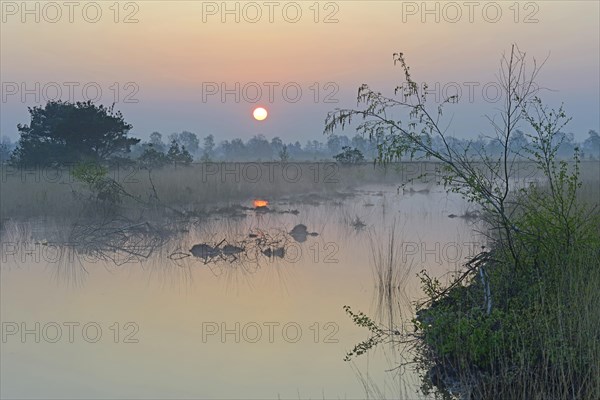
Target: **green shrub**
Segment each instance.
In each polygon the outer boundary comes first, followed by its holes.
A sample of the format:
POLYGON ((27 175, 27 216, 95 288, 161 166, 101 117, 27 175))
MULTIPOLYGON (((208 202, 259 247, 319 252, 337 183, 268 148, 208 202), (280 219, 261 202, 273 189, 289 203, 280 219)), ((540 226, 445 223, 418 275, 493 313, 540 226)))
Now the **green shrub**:
POLYGON ((87 184, 88 188, 91 192, 93 198, 106 204, 111 206, 115 206, 122 203, 122 195, 124 192, 123 188, 116 182, 108 176, 108 168, 105 167, 99 164, 91 163, 83 163, 75 166, 73 170, 73 177, 77 180, 87 184))

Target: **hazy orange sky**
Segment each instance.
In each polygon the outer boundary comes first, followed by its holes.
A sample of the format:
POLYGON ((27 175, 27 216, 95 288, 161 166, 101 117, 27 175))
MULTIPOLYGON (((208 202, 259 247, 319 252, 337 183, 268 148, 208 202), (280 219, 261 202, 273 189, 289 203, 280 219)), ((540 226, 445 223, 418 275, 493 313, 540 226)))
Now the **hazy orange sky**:
POLYGON ((62 3, 1 1, 0 68, 2 87, 1 134, 17 139, 16 123, 29 123, 27 106, 39 105, 56 96, 60 87, 62 100, 95 98, 98 87, 102 92, 97 101, 108 105, 116 100, 116 107, 134 127, 132 134, 145 139, 153 130, 166 134, 187 129, 203 136, 211 133, 220 139, 236 137, 248 138, 256 134, 292 140, 322 139, 323 121, 328 110, 355 105, 356 88, 363 82, 389 94, 402 80, 399 68, 392 65, 392 53, 404 51, 415 79, 450 93, 460 86, 463 96, 459 105, 447 108, 447 117, 453 119, 450 131, 463 138, 489 132, 484 114, 493 114, 500 103, 492 101, 500 56, 513 42, 539 60, 550 57, 540 76, 540 85, 554 90, 543 95, 551 106, 562 103, 574 118, 566 130, 574 132, 581 141, 590 129, 599 130, 600 86, 600 10, 598 1, 472 2, 344 1, 328 2, 260 2, 146 1, 120 2, 116 8, 113 1, 78 2, 70 9, 62 3), (267 120, 259 122, 252 120, 252 109, 262 105, 270 111, 267 120), (231 91, 222 99, 222 85, 231 91), (257 102, 256 87, 263 91, 257 102), (269 97, 269 87, 273 88, 273 102, 269 97), (296 98, 298 87, 303 94, 296 98))

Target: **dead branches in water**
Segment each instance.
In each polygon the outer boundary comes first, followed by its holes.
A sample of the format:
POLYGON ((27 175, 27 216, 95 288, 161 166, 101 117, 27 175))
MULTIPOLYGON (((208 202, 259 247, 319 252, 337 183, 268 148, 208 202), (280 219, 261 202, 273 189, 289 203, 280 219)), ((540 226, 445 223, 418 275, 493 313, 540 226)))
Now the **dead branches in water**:
POLYGON ((74 225, 70 237, 70 242, 88 256, 98 260, 110 261, 117 265, 121 265, 129 262, 147 259, 152 255, 154 251, 166 243, 169 233, 152 225, 148 222, 136 222, 123 218, 116 218, 97 223, 79 224, 74 225))

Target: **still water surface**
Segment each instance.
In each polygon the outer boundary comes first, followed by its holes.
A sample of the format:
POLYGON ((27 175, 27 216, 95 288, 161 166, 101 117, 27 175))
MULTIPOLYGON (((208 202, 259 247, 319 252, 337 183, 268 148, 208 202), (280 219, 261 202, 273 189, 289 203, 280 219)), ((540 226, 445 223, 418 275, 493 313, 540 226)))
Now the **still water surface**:
POLYGON ((343 310, 344 304, 373 317, 381 324, 412 329, 413 303, 421 294, 416 273, 425 268, 432 275, 446 278, 481 240, 473 232, 473 223, 460 218, 448 218, 448 214, 462 214, 467 207, 460 199, 435 187, 428 193, 398 193, 395 186, 363 186, 354 196, 299 204, 287 201, 271 203, 273 210, 298 210, 298 213, 266 213, 244 210, 245 217, 222 217, 190 223, 154 249, 149 258, 84 256, 82 250, 53 245, 73 227, 48 222, 9 226, 4 231, 1 277, 1 316, 3 327, 1 366, 1 396, 7 398, 109 398, 292 399, 425 398, 417 392, 420 382, 411 366, 390 370, 413 357, 400 347, 384 346, 345 363, 345 354, 368 336, 366 329, 355 326, 343 310), (188 253, 194 244, 239 243, 253 233, 284 240, 285 257, 269 257, 257 252, 205 261, 188 253), (385 249, 394 228, 399 289, 384 297, 378 287, 374 253, 385 249), (297 241, 286 233, 299 223, 319 234, 297 241), (57 248, 61 248, 61 257, 49 256, 57 248), (365 226, 352 226, 358 216, 365 226))

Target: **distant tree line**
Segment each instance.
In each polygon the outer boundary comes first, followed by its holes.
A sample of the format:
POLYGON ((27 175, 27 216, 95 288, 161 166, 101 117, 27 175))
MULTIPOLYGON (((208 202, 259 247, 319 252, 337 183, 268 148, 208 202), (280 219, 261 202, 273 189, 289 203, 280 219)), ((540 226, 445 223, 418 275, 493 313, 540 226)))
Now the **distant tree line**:
MULTIPOLYGON (((377 143, 358 135, 351 138, 343 135, 328 135, 325 141, 309 140, 303 146, 299 141, 284 143, 281 138, 275 137, 269 140, 262 135, 256 135, 245 141, 240 138, 221 141, 217 146, 213 135, 206 136, 203 140, 203 145, 199 146, 200 140, 196 134, 188 131, 168 135, 171 144, 176 143, 188 150, 195 160, 204 161, 218 160, 231 161, 276 160, 312 160, 333 159, 351 162, 371 161, 377 156, 377 143)), ((583 159, 600 159, 600 136, 596 131, 590 130, 587 138, 581 143, 576 142, 573 133, 561 133, 556 140, 559 147, 557 157, 570 159, 576 146, 580 149, 583 159)), ((449 138, 451 147, 465 151, 474 157, 484 153, 497 156, 503 149, 499 141, 480 136, 476 139, 449 138)), ((150 146, 165 153, 169 147, 163 140, 163 134, 153 131, 149 141, 133 146, 131 154, 134 158, 142 154, 150 146)), ((523 131, 516 131, 510 143, 510 150, 515 154, 526 155, 525 149, 532 147, 523 131)), ((433 147, 440 149, 445 145, 440 139, 434 139, 433 147)), ((415 156, 422 155, 417 152, 415 156)))
POLYGON ((281 161, 296 160, 314 160, 331 159, 343 152, 345 148, 351 148, 372 160, 377 152, 375 144, 359 135, 352 138, 345 136, 330 135, 325 142, 314 140, 307 141, 303 146, 299 141, 285 143, 280 137, 275 137, 269 140, 263 135, 256 135, 245 141, 240 138, 222 141, 216 144, 214 135, 210 134, 202 139, 202 145, 196 134, 188 131, 170 134, 166 143, 163 139, 163 135, 158 132, 153 132, 148 141, 142 142, 132 147, 131 158, 139 158, 152 151, 167 153, 169 148, 176 144, 187 151, 196 161, 232 161, 277 160, 281 161))
MULTIPOLYGON (((269 140, 262 135, 256 135, 246 140, 238 138, 216 142, 214 135, 210 134, 202 138, 190 131, 169 134, 166 138, 159 132, 152 132, 146 141, 128 136, 132 126, 126 122, 121 112, 115 112, 113 108, 86 102, 71 103, 52 100, 44 106, 29 108, 31 120, 29 124, 21 124, 17 126, 20 137, 15 144, 5 135, 0 142, 0 162, 18 165, 57 165, 82 162, 119 163, 136 163, 149 168, 158 167, 172 163, 188 164, 194 161, 278 161, 335 160, 341 163, 354 163, 373 160, 377 155, 377 140, 371 141, 358 134, 352 137, 332 134, 327 136, 324 141, 310 140, 302 144, 298 141, 284 142, 279 136, 269 140)), ((600 159, 600 134, 590 129, 587 139, 580 143, 576 142, 573 133, 557 134, 558 158, 570 158, 575 147, 579 147, 583 159, 600 159)), ((454 138, 448 138, 448 143, 452 148, 461 150, 474 157, 484 154, 496 155, 504 149, 499 141, 481 136, 474 140, 454 138)), ((511 152, 523 155, 531 145, 523 132, 517 131, 511 138, 509 146, 511 152)), ((445 144, 434 137, 432 147, 441 149, 445 144)))

